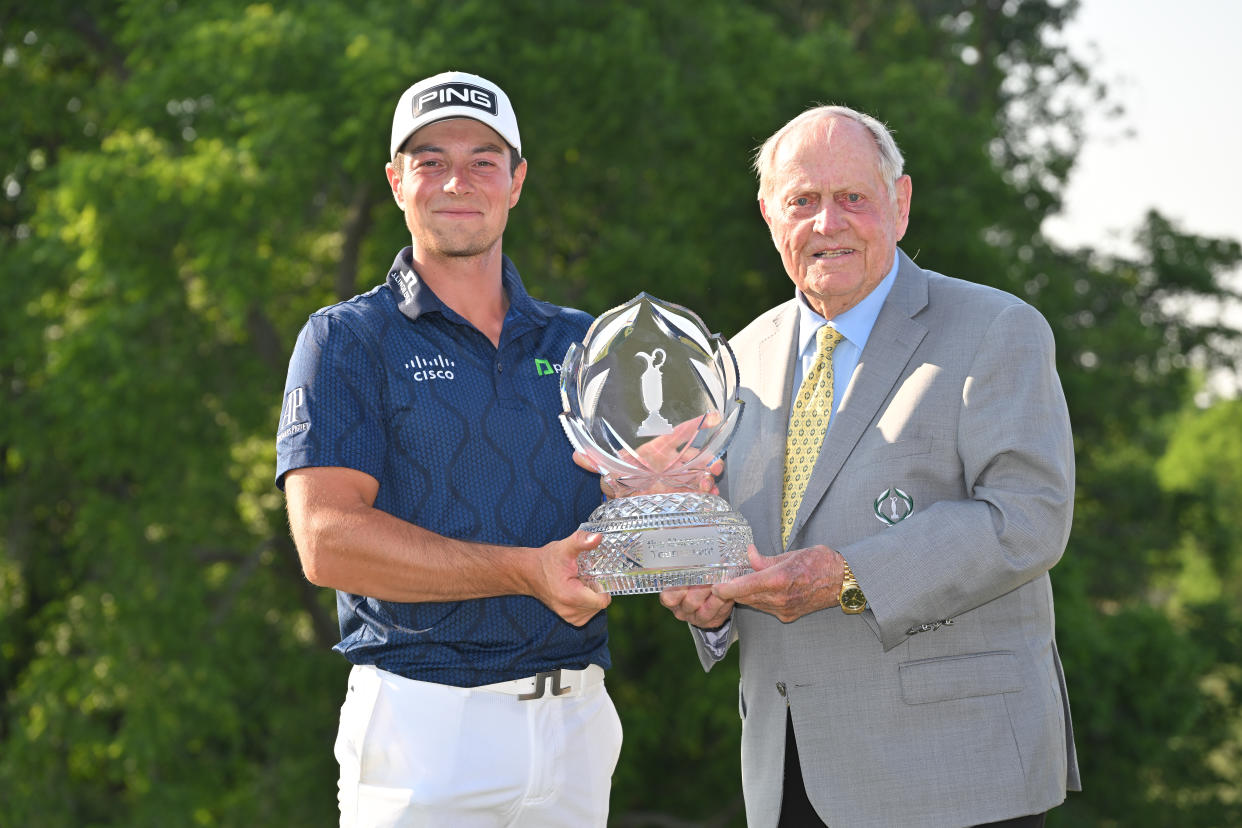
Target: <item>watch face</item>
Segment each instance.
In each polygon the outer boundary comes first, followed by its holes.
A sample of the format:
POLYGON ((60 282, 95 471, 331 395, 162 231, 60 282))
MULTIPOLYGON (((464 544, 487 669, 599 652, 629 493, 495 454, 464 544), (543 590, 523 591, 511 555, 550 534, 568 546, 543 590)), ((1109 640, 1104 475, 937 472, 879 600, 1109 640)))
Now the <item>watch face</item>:
POLYGON ((858 612, 862 611, 866 606, 866 600, 864 595, 860 588, 853 586, 843 591, 840 597, 840 602, 843 609, 847 611, 858 612))

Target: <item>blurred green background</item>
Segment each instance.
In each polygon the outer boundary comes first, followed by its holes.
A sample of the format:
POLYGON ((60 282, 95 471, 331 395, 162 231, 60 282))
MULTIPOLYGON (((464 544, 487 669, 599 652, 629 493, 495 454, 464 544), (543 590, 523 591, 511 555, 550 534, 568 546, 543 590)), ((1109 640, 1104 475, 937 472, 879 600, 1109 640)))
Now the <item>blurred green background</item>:
MULTIPOLYGON (((1223 278, 1242 258, 1237 240, 1198 237, 1153 212, 1136 232, 1133 256, 1057 247, 1039 229, 1059 207, 1087 111, 1109 107, 1108 92, 1076 56, 1050 44, 1077 4, 1039 0, 786 0, 421 2, 328 0, 281 6, 219 0, 20 2, 0 12, 0 175, 0 826, 328 826, 336 824, 333 738, 348 665, 328 648, 337 640, 333 596, 303 580, 271 474, 287 354, 309 312, 378 283, 407 235, 383 177, 392 106, 412 80, 453 67, 483 74, 506 88, 519 115, 530 171, 504 243, 534 295, 599 313, 643 290, 692 308, 726 337, 792 292, 756 208, 750 153, 768 134, 811 103, 847 103, 891 125, 915 182, 912 219, 903 247, 925 267, 1007 289, 1037 306, 1052 324, 1075 431, 1079 477, 1074 533, 1052 580, 1086 790, 1052 813, 1049 826, 1225 826, 1242 824, 1242 509, 1242 404, 1205 388, 1208 371, 1236 372, 1240 333, 1179 309, 1216 307, 1231 294, 1223 278)), ((613 603, 611 689, 627 731, 611 804, 613 826, 741 826, 735 657, 705 676, 685 630, 648 595, 613 603)))

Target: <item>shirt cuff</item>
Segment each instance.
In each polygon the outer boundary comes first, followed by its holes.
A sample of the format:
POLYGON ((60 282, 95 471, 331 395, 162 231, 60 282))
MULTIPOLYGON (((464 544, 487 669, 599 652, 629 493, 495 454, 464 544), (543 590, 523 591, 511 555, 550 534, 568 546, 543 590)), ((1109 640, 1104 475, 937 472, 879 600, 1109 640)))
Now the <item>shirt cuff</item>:
POLYGON ((715 661, 723 659, 729 647, 732 622, 732 615, 720 627, 710 630, 699 628, 705 645, 715 661))

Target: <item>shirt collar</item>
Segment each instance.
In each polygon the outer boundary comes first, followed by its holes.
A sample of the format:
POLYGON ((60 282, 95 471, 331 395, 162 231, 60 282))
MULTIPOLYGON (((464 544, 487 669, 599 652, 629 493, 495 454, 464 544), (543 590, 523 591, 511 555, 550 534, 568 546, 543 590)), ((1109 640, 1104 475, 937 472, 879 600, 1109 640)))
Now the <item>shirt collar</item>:
POLYGON ((828 321, 812 309, 801 290, 795 290, 799 312, 799 353, 805 352, 821 326, 827 323, 842 334, 844 338, 857 347, 860 352, 865 346, 881 309, 895 281, 900 257, 894 253, 893 264, 885 278, 858 304, 828 321))
MULTIPOLYGON (((418 275, 413 266, 412 248, 407 246, 399 252, 388 274, 386 281, 397 301, 400 312, 410 319, 415 320, 424 313, 438 312, 454 321, 465 323, 464 319, 441 301, 431 288, 418 275)), ((506 317, 515 315, 526 318, 538 325, 543 325, 555 314, 555 309, 532 299, 526 291, 518 271, 509 258, 502 255, 502 285, 508 297, 510 306, 506 317)))

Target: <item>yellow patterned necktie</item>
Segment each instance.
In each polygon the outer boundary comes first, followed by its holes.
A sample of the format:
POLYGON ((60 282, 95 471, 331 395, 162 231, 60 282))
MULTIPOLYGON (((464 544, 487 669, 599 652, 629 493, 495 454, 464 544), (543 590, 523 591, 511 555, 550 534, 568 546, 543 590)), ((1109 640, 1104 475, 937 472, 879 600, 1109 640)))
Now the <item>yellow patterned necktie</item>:
POLYGON ((844 336, 830 325, 822 325, 817 332, 817 352, 815 360, 801 385, 794 403, 789 425, 785 455, 782 507, 782 546, 787 544, 792 526, 820 451, 832 411, 833 391, 832 351, 844 336))

